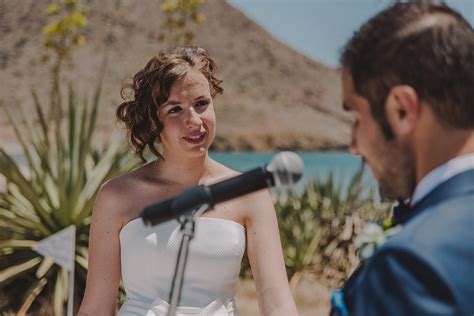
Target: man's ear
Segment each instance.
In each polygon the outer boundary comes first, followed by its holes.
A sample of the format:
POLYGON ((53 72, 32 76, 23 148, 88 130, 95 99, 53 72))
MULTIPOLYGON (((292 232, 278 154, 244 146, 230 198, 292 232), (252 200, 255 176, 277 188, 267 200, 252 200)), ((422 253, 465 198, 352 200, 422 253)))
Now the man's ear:
POLYGON ((420 117, 421 107, 420 101, 416 92, 413 88, 407 85, 397 85, 392 87, 388 95, 385 108, 387 119, 395 135, 403 138, 413 133, 420 117))

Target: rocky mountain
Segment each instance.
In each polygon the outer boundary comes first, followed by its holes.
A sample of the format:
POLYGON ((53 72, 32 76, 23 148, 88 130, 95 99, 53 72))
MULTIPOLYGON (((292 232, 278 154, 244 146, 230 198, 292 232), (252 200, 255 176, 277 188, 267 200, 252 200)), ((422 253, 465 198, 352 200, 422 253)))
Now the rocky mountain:
MULTIPOLYGON (((206 22, 195 28, 195 43, 207 49, 215 59, 221 71, 220 76, 224 81, 224 94, 215 100, 218 123, 218 134, 214 146, 215 150, 253 150, 298 149, 309 150, 343 148, 349 142, 350 128, 350 119, 341 109, 339 71, 326 66, 308 58, 275 39, 266 31, 224 0, 206 0, 200 11, 206 16, 206 22)), ((120 99, 120 90, 123 80, 131 77, 142 68, 150 57, 164 47, 158 40, 162 17, 159 0, 90 0, 82 2, 87 6, 89 23, 86 30, 87 44, 75 50, 73 68, 64 68, 64 80, 72 82, 81 95, 93 91, 102 59, 107 56, 108 62, 98 123, 101 131, 107 133, 116 128, 114 110, 120 99)), ((15 113, 20 104, 26 113, 30 113, 33 106, 30 89, 38 91, 41 100, 46 103, 50 83, 49 68, 39 61, 44 50, 41 45, 41 29, 46 23, 45 10, 49 2, 45 0, 0 0, 0 106, 15 113)), ((15 140, 2 112, 0 116, 0 146, 15 148, 15 140)))

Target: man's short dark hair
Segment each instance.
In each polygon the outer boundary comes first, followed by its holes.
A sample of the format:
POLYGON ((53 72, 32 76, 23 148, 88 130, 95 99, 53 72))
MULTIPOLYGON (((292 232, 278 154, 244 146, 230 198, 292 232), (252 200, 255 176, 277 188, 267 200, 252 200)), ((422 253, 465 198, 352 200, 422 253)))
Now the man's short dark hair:
POLYGON ((392 138, 393 134, 385 116, 384 104, 391 87, 398 84, 405 84, 414 88, 419 98, 429 103, 437 118, 447 126, 455 128, 474 128, 474 32, 472 26, 458 13, 445 4, 432 1, 398 2, 378 14, 363 25, 352 37, 343 50, 340 60, 343 69, 349 72, 353 80, 355 91, 369 101, 373 115, 380 125, 387 138, 392 138))

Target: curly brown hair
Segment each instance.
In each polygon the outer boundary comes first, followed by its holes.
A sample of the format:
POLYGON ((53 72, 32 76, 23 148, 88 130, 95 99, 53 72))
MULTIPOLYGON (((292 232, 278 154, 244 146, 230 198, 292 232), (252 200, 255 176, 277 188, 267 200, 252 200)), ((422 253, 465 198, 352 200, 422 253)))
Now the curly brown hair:
POLYGON ((183 76, 191 69, 201 72, 208 80, 212 98, 224 92, 221 85, 223 81, 215 77, 218 70, 217 66, 206 50, 196 46, 192 47, 180 47, 169 53, 163 51, 149 60, 144 68, 135 74, 131 83, 125 83, 121 90, 121 95, 124 100, 118 107, 116 111, 117 120, 125 124, 132 147, 137 155, 145 162, 144 151, 147 146, 156 157, 163 158, 155 146, 159 139, 163 126, 158 118, 158 108, 169 99, 170 90, 174 82, 183 76), (126 90, 132 90, 127 95, 126 90))

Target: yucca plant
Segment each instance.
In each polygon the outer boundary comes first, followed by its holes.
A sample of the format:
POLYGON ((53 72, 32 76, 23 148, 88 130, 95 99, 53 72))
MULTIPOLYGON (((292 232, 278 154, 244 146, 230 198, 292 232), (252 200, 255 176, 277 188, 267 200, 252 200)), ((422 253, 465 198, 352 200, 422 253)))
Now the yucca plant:
POLYGON ((321 183, 315 185, 315 192, 320 195, 325 197, 320 209, 320 225, 324 232, 319 242, 313 258, 313 272, 320 276, 321 280, 331 287, 338 287, 357 266, 360 260, 356 253, 356 249, 354 245, 355 238, 361 233, 363 228, 368 220, 378 220, 387 216, 389 212, 389 206, 376 201, 374 188, 367 191, 362 191, 361 186, 362 168, 361 173, 355 175, 351 181, 346 195, 340 195, 341 184, 336 184, 333 180, 327 181, 329 185, 321 186, 321 183))
POLYGON ((319 224, 317 208, 320 197, 315 194, 312 188, 312 184, 308 184, 302 195, 291 193, 283 200, 279 200, 276 204, 276 209, 278 218, 280 234, 283 248, 285 263, 291 287, 295 288, 302 274, 311 267, 312 260, 318 243, 321 238, 321 234, 322 230, 319 229, 319 224))
POLYGON ((107 179, 131 169, 137 164, 137 160, 128 155, 126 143, 118 137, 111 137, 107 143, 100 146, 94 138, 101 87, 99 83, 90 104, 87 97, 79 100, 70 86, 66 115, 63 120, 56 110, 52 121, 47 121, 38 98, 33 91, 33 96, 36 112, 36 119, 32 120, 22 113, 23 124, 18 123, 6 112, 10 124, 14 130, 18 141, 21 145, 25 161, 22 166, 0 147, 0 178, 5 184, 0 193, 0 297, 4 298, 2 310, 17 310, 24 314, 33 304, 37 315, 39 306, 52 299, 55 315, 62 315, 67 293, 67 272, 51 261, 34 252, 31 248, 35 243, 71 225, 76 225, 75 281, 76 285, 76 305, 80 302, 85 283, 88 252, 88 235, 92 208, 96 194, 101 184, 107 179))
POLYGON ((353 243, 355 238, 360 232, 367 219, 377 219, 385 215, 388 208, 382 207, 375 202, 373 191, 362 190, 361 183, 363 168, 360 172, 353 177, 345 190, 342 177, 338 182, 331 173, 325 180, 317 180, 309 183, 302 194, 289 194, 286 198, 277 202, 276 206, 285 260, 291 287, 295 288, 304 273, 309 272, 317 274, 323 282, 330 286, 337 286, 355 267, 359 261, 356 255, 353 243))

